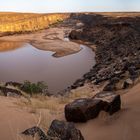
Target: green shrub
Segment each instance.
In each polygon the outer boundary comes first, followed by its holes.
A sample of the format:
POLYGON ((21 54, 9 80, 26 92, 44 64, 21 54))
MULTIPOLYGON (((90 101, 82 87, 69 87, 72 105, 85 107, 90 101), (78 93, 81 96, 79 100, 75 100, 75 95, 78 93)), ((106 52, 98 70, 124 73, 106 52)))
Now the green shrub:
POLYGON ((45 83, 42 81, 40 81, 36 83, 32 83, 29 81, 24 81, 24 83, 22 87, 21 86, 21 90, 23 90, 25 92, 30 94, 31 95, 41 93, 45 93, 43 92, 47 91, 48 87, 47 87, 46 83, 45 83))

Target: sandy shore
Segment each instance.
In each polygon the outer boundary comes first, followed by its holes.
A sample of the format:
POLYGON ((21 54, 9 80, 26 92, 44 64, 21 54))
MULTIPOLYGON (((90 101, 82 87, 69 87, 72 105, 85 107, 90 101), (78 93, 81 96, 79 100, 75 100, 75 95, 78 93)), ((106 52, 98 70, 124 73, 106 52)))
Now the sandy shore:
POLYGON ((65 40, 65 34, 66 32, 70 32, 71 28, 65 27, 57 27, 55 28, 51 28, 34 33, 27 34, 15 35, 0 37, 0 41, 8 41, 21 42, 25 42, 29 43, 35 47, 39 49, 49 51, 56 52, 55 55, 57 57, 59 57, 67 55, 74 53, 75 53, 81 50, 80 45, 76 43, 69 41, 65 40))
MULTIPOLYGON (((112 116, 108 116, 106 113, 102 112, 101 113, 97 119, 91 120, 86 123, 84 123, 76 124, 76 127, 81 130, 82 133, 85 139, 86 140, 139 140, 140 134, 139 132, 140 128, 140 91, 139 93, 140 88, 140 84, 137 84, 136 86, 131 89, 125 94, 122 95, 122 110, 112 116)), ((24 139, 22 135, 19 134, 24 130, 37 124, 38 118, 39 118, 38 114, 34 113, 31 110, 29 111, 28 107, 23 109, 16 103, 19 103, 20 99, 3 97, 0 97, 0 130, 1 128, 0 135, 0 139, 7 140, 15 140, 19 139, 24 139)), ((49 107, 53 111, 46 109, 42 109, 41 112, 44 113, 46 119, 43 123, 48 126, 52 119, 59 119, 64 120, 64 113, 62 112, 65 104, 67 101, 63 100, 63 103, 59 101, 55 98, 55 99, 51 98, 48 103, 49 107), (59 112, 55 110, 53 105, 56 105, 58 110, 60 108, 59 112)), ((26 140, 31 138, 27 137, 26 140)))

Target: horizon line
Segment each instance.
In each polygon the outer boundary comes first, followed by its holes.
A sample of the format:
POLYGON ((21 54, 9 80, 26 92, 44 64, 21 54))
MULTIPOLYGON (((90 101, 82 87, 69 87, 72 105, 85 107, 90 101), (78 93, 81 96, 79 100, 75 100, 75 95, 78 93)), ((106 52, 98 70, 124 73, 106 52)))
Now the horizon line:
POLYGON ((117 10, 119 11, 77 11, 73 12, 75 11, 71 11, 57 12, 30 12, 26 11, 28 12, 24 11, 26 12, 22 11, 0 11, 0 13, 27 13, 31 14, 29 13, 38 14, 49 14, 62 13, 139 13, 140 11, 136 10, 128 11, 127 10, 121 11, 117 10))

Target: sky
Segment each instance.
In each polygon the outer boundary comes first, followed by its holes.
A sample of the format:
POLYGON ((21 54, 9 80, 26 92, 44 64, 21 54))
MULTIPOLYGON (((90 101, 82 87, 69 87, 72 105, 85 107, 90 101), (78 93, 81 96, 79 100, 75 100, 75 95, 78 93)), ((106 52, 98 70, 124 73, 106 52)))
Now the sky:
POLYGON ((4 11, 21 12, 26 12, 43 13, 62 12, 97 12, 122 11, 140 11, 140 0, 0 0, 0 11, 4 11))

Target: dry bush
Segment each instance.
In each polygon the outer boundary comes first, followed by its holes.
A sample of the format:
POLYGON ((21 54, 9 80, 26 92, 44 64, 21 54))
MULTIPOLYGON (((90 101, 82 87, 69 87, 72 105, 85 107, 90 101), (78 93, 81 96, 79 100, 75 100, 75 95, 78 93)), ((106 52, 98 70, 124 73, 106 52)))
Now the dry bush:
MULTIPOLYGON (((31 97, 29 101, 28 97, 27 99, 23 98, 21 98, 18 104, 18 105, 26 107, 29 107, 33 109, 33 110, 38 109, 47 109, 51 111, 55 111, 57 112, 61 110, 62 110, 62 109, 65 105, 66 104, 76 99, 81 98, 92 97, 96 94, 97 90, 92 91, 94 90, 88 85, 85 86, 80 88, 79 88, 75 90, 71 91, 71 93, 66 96, 61 96, 53 97, 55 96, 47 97, 49 96, 36 95, 32 96, 32 99, 31 97)), ((25 93, 24 94, 27 96, 25 93)))

